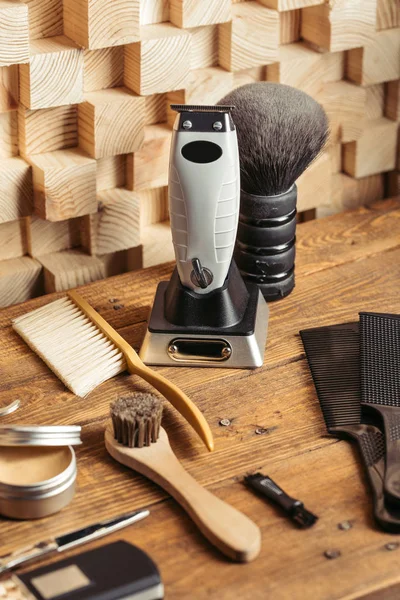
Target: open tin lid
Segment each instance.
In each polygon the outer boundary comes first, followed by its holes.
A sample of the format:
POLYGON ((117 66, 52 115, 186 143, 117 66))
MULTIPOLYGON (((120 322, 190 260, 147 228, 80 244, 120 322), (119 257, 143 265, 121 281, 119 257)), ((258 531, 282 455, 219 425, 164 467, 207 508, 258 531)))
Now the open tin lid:
POLYGON ((0 446, 63 446, 78 445, 82 443, 80 435, 81 431, 81 426, 35 426, 16 425, 12 426, 0 426, 0 446))

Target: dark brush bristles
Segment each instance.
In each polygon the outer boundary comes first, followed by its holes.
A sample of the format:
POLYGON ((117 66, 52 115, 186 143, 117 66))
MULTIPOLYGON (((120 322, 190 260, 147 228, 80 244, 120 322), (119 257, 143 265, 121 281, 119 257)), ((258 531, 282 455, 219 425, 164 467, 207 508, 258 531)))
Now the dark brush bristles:
POLYGON ((338 427, 361 424, 360 356, 358 322, 339 326, 324 327, 300 331, 300 333, 324 418, 328 430, 338 427))
POLYGON ((110 413, 113 425, 115 439, 124 446, 140 448, 144 446, 150 446, 151 442, 156 442, 159 436, 163 407, 161 399, 156 395, 148 393, 134 393, 129 395, 121 396, 114 402, 110 406, 110 413))
POLYGON ((258 82, 239 87, 223 98, 218 104, 234 105, 233 118, 237 131, 239 147, 242 189, 249 193, 261 196, 277 195, 288 191, 299 177, 320 152, 326 141, 329 130, 327 117, 322 107, 306 93, 287 85, 267 82, 258 82))

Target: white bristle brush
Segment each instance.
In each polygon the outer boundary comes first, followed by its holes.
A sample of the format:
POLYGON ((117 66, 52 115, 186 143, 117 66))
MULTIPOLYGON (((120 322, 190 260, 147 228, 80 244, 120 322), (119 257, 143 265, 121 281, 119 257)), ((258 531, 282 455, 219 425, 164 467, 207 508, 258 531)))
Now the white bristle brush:
POLYGON ((103 382, 126 370, 143 378, 161 393, 182 415, 193 427, 210 451, 214 448, 213 436, 208 424, 203 415, 191 400, 175 385, 160 374, 146 366, 132 347, 76 292, 70 290, 68 297, 62 298, 15 319, 12 327, 40 357, 71 391, 82 398, 103 382))

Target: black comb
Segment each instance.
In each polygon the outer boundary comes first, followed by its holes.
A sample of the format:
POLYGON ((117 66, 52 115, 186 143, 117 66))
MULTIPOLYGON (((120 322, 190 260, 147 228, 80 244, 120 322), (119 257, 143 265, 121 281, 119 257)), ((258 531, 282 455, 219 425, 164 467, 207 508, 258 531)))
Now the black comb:
POLYGON ((301 336, 321 407, 328 432, 341 439, 351 439, 357 442, 373 493, 374 509, 375 518, 382 528, 392 532, 400 532, 400 511, 386 509, 383 488, 385 468, 384 435, 376 425, 364 421, 371 421, 363 415, 361 408, 359 323, 348 323, 346 324, 323 327, 300 331, 301 336))
POLYGON ((379 413, 383 421, 386 444, 386 469, 384 481, 384 489, 388 500, 399 505, 400 501, 400 316, 396 315, 362 312, 360 316, 361 368, 361 380, 362 402, 379 413))

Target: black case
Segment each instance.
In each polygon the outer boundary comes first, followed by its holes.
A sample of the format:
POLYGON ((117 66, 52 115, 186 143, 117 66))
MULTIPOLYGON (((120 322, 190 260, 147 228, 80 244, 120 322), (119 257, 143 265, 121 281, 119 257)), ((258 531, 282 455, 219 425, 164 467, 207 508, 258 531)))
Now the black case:
POLYGON ((50 600, 120 600, 128 597, 133 600, 137 595, 143 597, 145 592, 148 600, 160 600, 164 597, 162 584, 159 572, 156 565, 148 555, 139 548, 124 541, 118 541, 32 571, 18 577, 34 597, 40 600, 44 600, 44 598, 32 583, 32 579, 55 572, 70 566, 77 566, 90 581, 90 585, 60 595, 50 596, 50 600), (154 589, 154 594, 150 591, 154 589))

